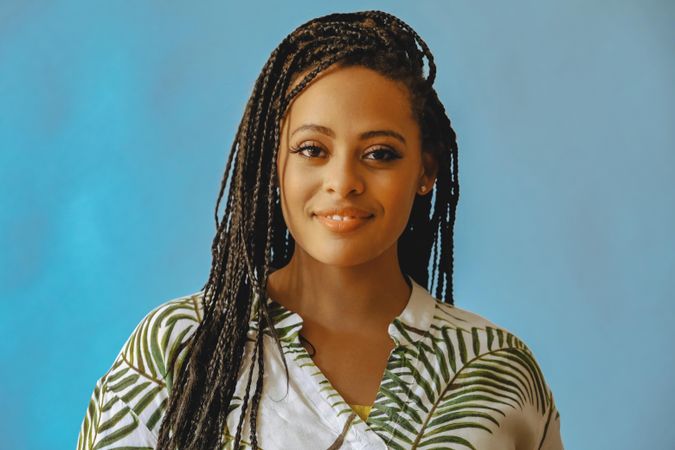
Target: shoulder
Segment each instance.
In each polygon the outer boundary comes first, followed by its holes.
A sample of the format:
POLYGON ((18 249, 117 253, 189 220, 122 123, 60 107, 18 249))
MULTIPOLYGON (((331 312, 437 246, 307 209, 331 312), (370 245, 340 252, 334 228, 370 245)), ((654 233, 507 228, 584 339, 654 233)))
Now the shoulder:
POLYGON ((474 357, 497 350, 506 348, 519 349, 530 352, 529 348, 522 339, 510 330, 493 322, 480 314, 434 299, 436 303, 435 317, 432 328, 441 333, 451 331, 462 341, 470 340, 471 348, 474 357))
POLYGON ((443 342, 450 367, 454 371, 464 373, 466 381, 473 379, 478 382, 484 377, 491 378, 492 382, 498 382, 518 391, 515 400, 521 406, 527 396, 542 415, 549 405, 551 394, 539 365, 529 346, 518 336, 507 328, 501 326, 474 312, 436 300, 436 309, 431 331, 433 338, 439 342, 443 342))
POLYGON ((176 374, 185 352, 185 347, 201 321, 203 317, 203 290, 171 299, 158 305, 151 310, 142 318, 125 343, 120 353, 128 363, 142 369, 146 373, 168 383, 169 387, 176 374))
MULTIPOLYGON (((463 395, 469 392, 508 408, 502 410, 505 415, 502 420, 515 436, 526 436, 522 438, 540 444, 544 439, 559 442, 559 415, 554 401, 553 394, 535 357, 529 346, 516 334, 478 314, 456 306, 444 303, 436 299, 436 308, 431 333, 434 340, 443 344, 447 356, 444 360, 450 373, 456 373, 451 385, 463 395)), ((556 445, 549 448, 563 448, 556 445)))
POLYGON ((186 354, 186 345, 203 317, 202 297, 204 292, 200 291, 189 295, 174 298, 155 307, 140 320, 120 350, 112 365, 104 375, 97 380, 81 427, 77 446, 78 450, 94 448, 104 449, 137 446, 154 447, 173 381, 186 354))

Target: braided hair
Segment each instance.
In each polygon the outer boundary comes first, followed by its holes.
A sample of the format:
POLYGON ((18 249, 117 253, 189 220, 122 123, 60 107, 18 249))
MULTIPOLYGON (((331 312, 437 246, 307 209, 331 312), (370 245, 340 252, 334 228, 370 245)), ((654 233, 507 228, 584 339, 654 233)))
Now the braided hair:
POLYGON ((280 138, 280 123, 290 102, 322 71, 335 64, 342 66, 364 66, 407 86, 414 116, 420 128, 422 151, 431 153, 438 165, 438 173, 432 195, 416 196, 406 228, 398 240, 398 254, 402 271, 431 290, 430 280, 436 287, 432 294, 442 302, 452 304, 453 230, 459 191, 456 135, 434 88, 436 69, 432 55, 426 44, 409 25, 392 15, 379 10, 331 14, 310 20, 294 30, 272 52, 255 84, 230 151, 215 208, 216 234, 212 244, 212 267, 203 291, 204 317, 187 343, 185 361, 174 381, 158 437, 157 449, 211 449, 223 446, 223 432, 239 374, 251 317, 257 317, 258 332, 251 361, 241 415, 234 439, 234 448, 239 448, 243 423, 248 406, 252 376, 257 357, 258 376, 250 414, 250 439, 252 448, 257 448, 256 421, 264 370, 262 339, 265 329, 271 333, 283 358, 288 384, 288 368, 276 330, 271 324, 267 303, 252 298, 267 298, 265 289, 270 268, 286 266, 293 252, 294 241, 286 226, 280 207, 276 161, 280 138), (217 213, 229 180, 230 184, 222 222, 217 213), (427 60, 428 74, 424 75, 424 56, 427 60), (430 262, 433 279, 429 280, 428 267, 430 262))

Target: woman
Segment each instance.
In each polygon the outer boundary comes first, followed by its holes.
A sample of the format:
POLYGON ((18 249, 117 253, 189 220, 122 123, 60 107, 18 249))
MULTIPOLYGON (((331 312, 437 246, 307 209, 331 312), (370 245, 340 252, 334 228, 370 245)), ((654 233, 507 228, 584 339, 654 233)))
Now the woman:
POLYGON ((293 449, 378 448, 562 449, 558 414, 552 394, 529 348, 517 337, 480 316, 454 306, 452 295, 452 228, 459 193, 455 134, 432 85, 436 71, 432 55, 423 40, 402 20, 377 10, 320 17, 298 27, 273 51, 255 85, 229 157, 217 204, 212 270, 202 291, 164 303, 146 316, 128 340, 111 369, 98 382, 79 436, 78 448, 133 448, 190 449, 235 448, 293 449), (218 220, 218 208, 229 179, 230 185, 223 221, 218 220), (425 287, 434 284, 433 296, 425 287))

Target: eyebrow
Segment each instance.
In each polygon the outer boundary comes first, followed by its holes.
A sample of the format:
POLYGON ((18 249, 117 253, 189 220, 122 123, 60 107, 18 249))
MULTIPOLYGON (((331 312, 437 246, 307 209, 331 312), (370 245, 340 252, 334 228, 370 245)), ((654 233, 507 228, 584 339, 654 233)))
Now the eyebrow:
MULTIPOLYGON (((395 131, 387 129, 382 130, 372 130, 364 132, 359 135, 360 139, 364 140, 372 137, 381 136, 389 136, 395 138, 405 144, 406 144, 405 138, 399 133, 395 131)), ((321 133, 333 138, 335 137, 335 133, 329 128, 321 125, 313 124, 305 124, 295 129, 291 134, 291 136, 300 131, 308 130, 321 133)))

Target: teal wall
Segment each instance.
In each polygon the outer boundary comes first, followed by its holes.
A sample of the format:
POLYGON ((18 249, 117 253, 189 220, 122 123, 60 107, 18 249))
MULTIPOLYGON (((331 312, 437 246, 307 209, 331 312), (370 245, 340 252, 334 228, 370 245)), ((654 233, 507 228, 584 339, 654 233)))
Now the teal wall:
MULTIPOLYGON (((673 414, 675 246, 675 113, 675 3, 664 1, 465 1, 342 1, 339 10, 386 9, 411 24, 429 44, 438 65, 437 88, 459 136, 461 194, 456 227, 456 305, 482 315, 518 334, 533 350, 557 399, 564 439, 567 449, 675 449, 673 414)), ((270 52, 288 32, 310 18, 332 12, 337 2, 159 2, 67 2, 6 0, 0 3, 0 325, 0 400, 0 447, 10 449, 72 449, 95 382, 110 366, 119 349, 144 314, 163 301, 197 291, 208 277, 215 201, 226 158, 253 83, 270 52)))

